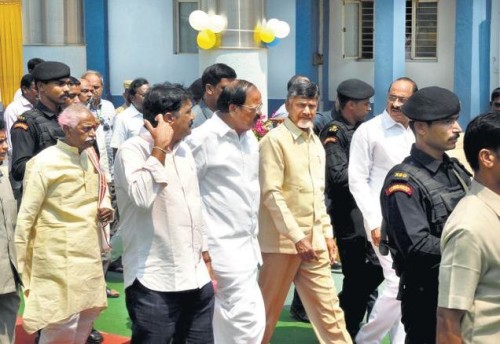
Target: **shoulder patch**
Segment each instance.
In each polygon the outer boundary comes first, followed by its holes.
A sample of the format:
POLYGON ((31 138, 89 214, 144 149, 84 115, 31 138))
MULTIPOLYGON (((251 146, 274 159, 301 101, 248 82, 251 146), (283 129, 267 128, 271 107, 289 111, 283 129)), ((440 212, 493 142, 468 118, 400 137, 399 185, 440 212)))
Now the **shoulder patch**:
POLYGON ((407 181, 409 180, 409 174, 407 172, 397 171, 393 173, 392 178, 392 179, 396 180, 407 181))
POLYGON ((336 124, 332 124, 332 126, 331 124, 328 130, 329 133, 334 133, 338 132, 339 128, 336 124))
POLYGON ((25 131, 29 130, 28 129, 28 124, 27 124, 24 122, 16 122, 13 126, 13 128, 17 128, 22 129, 25 131))
POLYGON ((24 114, 22 114, 18 116, 17 119, 18 121, 22 122, 26 122, 26 118, 24 114))
POLYGON ((386 196, 388 196, 396 192, 403 192, 410 196, 413 194, 413 188, 409 184, 397 183, 398 184, 393 184, 387 187, 384 192, 385 192, 386 196))
POLYGON ((337 141, 337 137, 333 136, 334 137, 328 137, 323 141, 323 145, 325 145, 329 143, 336 143, 337 141))

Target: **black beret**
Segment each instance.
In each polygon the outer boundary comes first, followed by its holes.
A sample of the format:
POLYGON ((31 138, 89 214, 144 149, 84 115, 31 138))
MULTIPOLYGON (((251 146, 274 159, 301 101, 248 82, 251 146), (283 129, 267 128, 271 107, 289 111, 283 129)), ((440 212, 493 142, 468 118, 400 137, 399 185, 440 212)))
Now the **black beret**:
POLYGON ((446 89, 435 86, 420 89, 406 101, 402 108, 402 111, 409 119, 417 121, 433 121, 445 119, 460 112, 460 102, 457 96, 452 92, 446 89))
POLYGON ((337 89, 337 93, 341 95, 350 99, 357 100, 361 100, 370 98, 374 95, 374 91, 373 87, 366 83, 358 79, 349 79, 340 83, 337 89))
POLYGON ((46 81, 57 80, 63 78, 68 78, 70 75, 70 68, 66 64, 59 62, 51 61, 47 61, 39 64, 35 67, 32 73, 34 77, 37 81, 48 82, 46 81))

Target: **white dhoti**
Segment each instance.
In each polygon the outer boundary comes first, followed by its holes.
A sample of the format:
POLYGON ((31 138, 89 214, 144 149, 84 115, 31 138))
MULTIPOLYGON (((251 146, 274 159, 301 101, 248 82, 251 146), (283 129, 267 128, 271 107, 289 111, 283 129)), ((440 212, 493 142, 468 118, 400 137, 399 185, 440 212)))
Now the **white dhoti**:
POLYGON ((263 337, 266 323, 265 318, 265 310, 262 295, 257 280, 258 269, 256 268, 251 271, 226 272, 214 271, 217 281, 217 291, 215 297, 215 305, 213 321, 214 338, 216 344, 260 344, 263 337))

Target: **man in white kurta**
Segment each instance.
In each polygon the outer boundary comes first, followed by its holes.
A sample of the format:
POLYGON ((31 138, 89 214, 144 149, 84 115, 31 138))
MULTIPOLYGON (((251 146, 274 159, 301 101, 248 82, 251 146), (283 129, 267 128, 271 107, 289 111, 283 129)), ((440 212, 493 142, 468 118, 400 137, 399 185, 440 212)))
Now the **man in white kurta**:
POLYGON ((392 83, 388 93, 386 108, 383 113, 363 124, 357 129, 352 138, 348 171, 349 188, 363 216, 364 224, 368 239, 371 243, 383 269, 384 276, 386 285, 382 293, 378 296, 367 323, 361 328, 356 337, 356 343, 379 343, 388 332, 393 343, 404 343, 405 334, 401 321, 401 304, 397 299, 399 280, 392 266, 392 259, 390 255, 381 255, 379 250, 380 232, 382 217, 380 202, 380 192, 386 176, 389 170, 408 156, 412 145, 415 141, 414 135, 408 125, 408 119, 401 113, 401 107, 404 103, 416 90, 415 82, 407 78, 399 78, 392 83))
POLYGON ((258 266, 262 261, 257 237, 258 231, 258 213, 260 197, 258 174, 258 142, 251 129, 259 116, 262 103, 260 92, 254 85, 242 80, 237 80, 227 86, 220 96, 217 105, 218 111, 187 138, 196 162, 203 206, 203 214, 207 226, 208 242, 215 276, 218 283, 218 290, 216 294, 213 324, 215 343, 261 343, 265 325, 265 317, 263 300, 257 281, 258 266))
POLYGON ((23 317, 23 326, 29 334, 41 330, 40 343, 85 343, 93 322, 101 310, 107 306, 104 279, 101 262, 101 227, 112 219, 111 205, 106 189, 101 187, 105 183, 104 172, 96 169, 98 162, 90 158, 97 125, 95 118, 83 105, 75 104, 67 108, 59 117, 59 122, 65 133, 65 139, 58 141, 56 145, 43 150, 28 162, 24 182, 24 195, 18 217, 16 229, 16 247, 18 255, 18 266, 24 286, 25 306, 23 317))

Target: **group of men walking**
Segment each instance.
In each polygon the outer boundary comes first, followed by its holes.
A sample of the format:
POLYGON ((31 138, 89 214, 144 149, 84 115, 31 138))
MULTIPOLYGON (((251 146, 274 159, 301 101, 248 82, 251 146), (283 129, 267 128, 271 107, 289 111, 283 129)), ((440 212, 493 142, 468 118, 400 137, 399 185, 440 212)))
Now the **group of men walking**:
MULTIPOLYGON (((21 115, 12 126, 12 176, 25 186, 18 216, 8 187, 1 193, 3 246, 10 256, 0 265, 7 278, 0 297, 9 343, 19 301, 17 291, 22 281, 25 299, 23 325, 29 333, 40 331, 40 343, 85 343, 99 312, 106 307, 106 289, 102 265, 109 252, 109 223, 115 218, 108 183, 113 179, 119 211, 127 311, 132 319, 132 343, 270 343, 289 288, 293 281, 320 343, 379 343, 388 333, 393 343, 431 343, 437 340, 445 344, 461 336, 464 341, 491 340, 496 334, 497 320, 474 321, 500 308, 500 304, 490 292, 500 271, 499 249, 492 244, 498 224, 500 153, 500 114, 493 110, 499 94, 492 101, 492 113, 475 118, 465 134, 465 154, 477 177, 470 188, 470 172, 444 152, 454 148, 462 128, 457 123, 461 105, 456 95, 440 87, 420 88, 410 78, 398 78, 389 86, 385 111, 365 123, 374 89, 363 81, 350 78, 339 85, 331 122, 314 127, 320 88, 306 78, 296 78, 288 85, 285 120, 259 141, 251 131, 262 114, 262 95, 254 84, 237 78, 236 72, 223 63, 208 67, 202 75, 203 95, 199 105, 193 106, 189 90, 179 84, 165 83, 150 86, 144 78, 132 80, 128 94, 128 110, 111 120, 103 101, 86 105, 65 103, 69 97, 69 67, 59 62, 42 62, 32 72, 39 96, 33 110, 21 115), (342 292, 338 297, 330 270, 339 252, 344 276, 342 292), (466 215, 478 208, 490 230, 486 232, 466 215), (446 221, 456 207, 461 209, 445 227, 446 221), (383 280, 386 286, 377 298, 377 289, 383 280), (460 276, 467 279, 467 288, 460 287, 460 276), (15 236, 17 259, 13 245, 15 236)), ((0 127, 1 159, 7 156, 5 127, 0 127)), ((0 170, 0 187, 6 187, 8 171, 0 170)), ((103 88, 90 77, 86 87, 103 88)))

